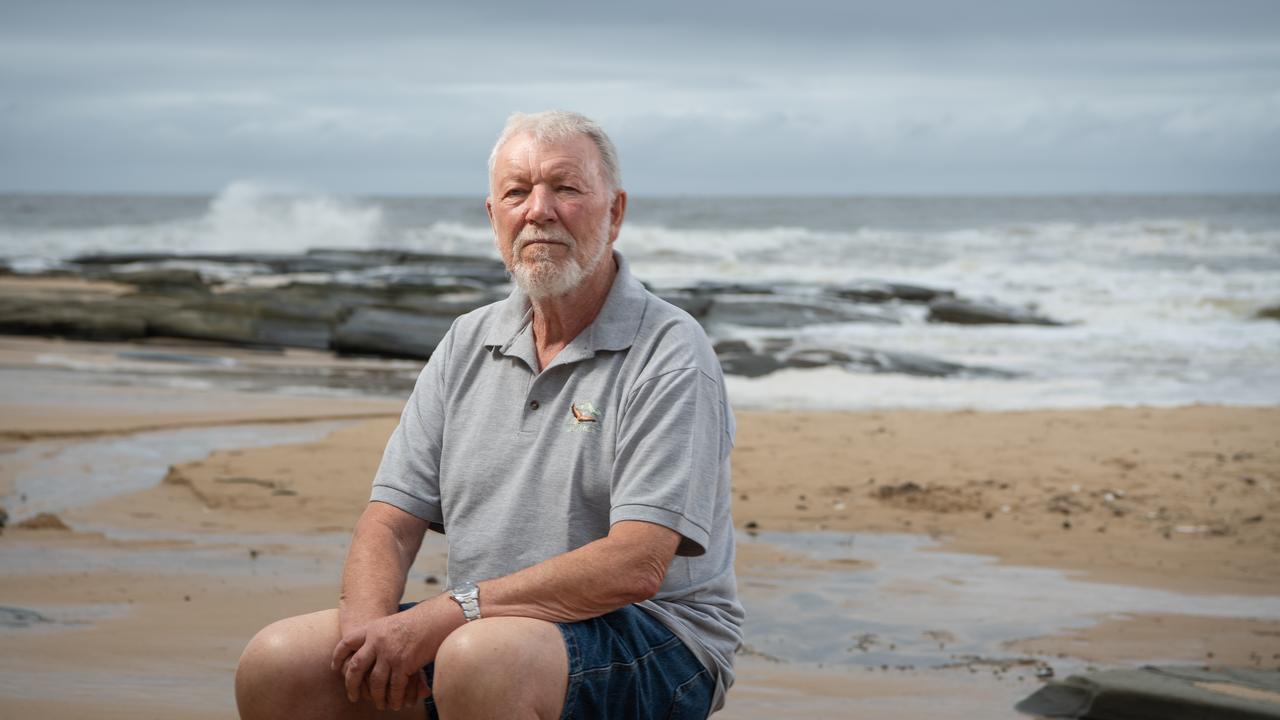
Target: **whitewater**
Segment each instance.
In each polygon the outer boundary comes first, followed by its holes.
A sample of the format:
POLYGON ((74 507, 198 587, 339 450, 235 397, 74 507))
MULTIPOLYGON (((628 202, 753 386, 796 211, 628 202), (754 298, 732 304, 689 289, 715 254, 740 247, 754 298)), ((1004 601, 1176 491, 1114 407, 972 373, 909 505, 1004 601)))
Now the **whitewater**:
MULTIPOLYGON (((808 288, 865 281, 899 282, 953 290, 964 297, 1029 308, 1065 323, 1064 327, 929 324, 921 313, 905 312, 901 324, 834 323, 783 329, 723 328, 721 336, 754 339, 782 335, 801 343, 921 354, 953 362, 1008 371, 1013 377, 926 377, 862 373, 835 368, 784 370, 762 378, 729 377, 730 392, 737 407, 857 409, 883 408, 1012 409, 1191 404, 1280 404, 1280 322, 1257 317, 1260 310, 1280 304, 1280 196, 929 198, 633 198, 618 248, 628 256, 638 277, 658 289, 708 282, 772 284, 802 293, 808 288)), ((56 271, 77 255, 97 253, 301 253, 315 248, 392 249, 496 257, 481 198, 341 197, 240 182, 211 197, 107 197, 0 195, 0 261, 14 274, 56 271)), ((234 283, 236 268, 190 262, 191 267, 234 283)))

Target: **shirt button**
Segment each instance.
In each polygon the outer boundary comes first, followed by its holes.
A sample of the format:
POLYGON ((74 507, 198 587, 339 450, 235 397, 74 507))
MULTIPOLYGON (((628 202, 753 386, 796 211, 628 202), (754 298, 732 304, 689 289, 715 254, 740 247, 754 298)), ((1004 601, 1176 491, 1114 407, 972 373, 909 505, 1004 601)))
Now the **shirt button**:
POLYGON ((540 407, 540 403, 536 400, 534 400, 529 402, 529 409, 537 411, 540 407))

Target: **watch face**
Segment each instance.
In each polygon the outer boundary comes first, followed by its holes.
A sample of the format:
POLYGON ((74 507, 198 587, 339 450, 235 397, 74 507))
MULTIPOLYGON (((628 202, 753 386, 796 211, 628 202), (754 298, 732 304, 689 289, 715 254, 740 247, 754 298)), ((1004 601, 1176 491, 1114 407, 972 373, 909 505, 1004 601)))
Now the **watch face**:
POLYGON ((478 594, 478 586, 471 582, 464 582, 455 588, 452 593, 455 597, 474 596, 478 594))

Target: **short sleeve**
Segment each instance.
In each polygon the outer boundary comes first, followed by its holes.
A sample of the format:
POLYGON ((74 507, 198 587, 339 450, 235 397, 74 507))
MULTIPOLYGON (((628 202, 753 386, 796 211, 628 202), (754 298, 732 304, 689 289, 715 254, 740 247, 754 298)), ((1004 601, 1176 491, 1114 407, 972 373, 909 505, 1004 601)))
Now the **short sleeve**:
POLYGON ((620 425, 611 488, 610 525, 625 520, 638 520, 663 525, 683 536, 677 554, 689 556, 703 555, 710 541, 719 483, 728 479, 723 469, 731 446, 722 391, 717 381, 696 367, 666 372, 641 384, 626 403, 620 425))
POLYGON ((402 412, 400 422, 388 441, 372 487, 371 500, 390 504, 429 523, 430 528, 444 533, 443 516, 440 495, 439 470, 445 418, 444 374, 452 334, 452 330, 441 342, 422 371, 402 412))

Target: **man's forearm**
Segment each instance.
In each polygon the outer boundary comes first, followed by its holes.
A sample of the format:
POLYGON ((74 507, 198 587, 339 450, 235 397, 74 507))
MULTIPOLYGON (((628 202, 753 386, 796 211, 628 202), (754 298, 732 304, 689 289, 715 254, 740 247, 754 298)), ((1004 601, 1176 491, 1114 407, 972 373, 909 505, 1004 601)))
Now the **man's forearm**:
POLYGON ((407 573, 419 548, 425 525, 397 509, 381 503, 370 503, 356 525, 344 568, 339 606, 341 623, 344 630, 352 623, 361 623, 394 613, 403 594, 407 573))
POLYGON ((630 604, 650 598, 658 591, 681 538, 678 534, 664 527, 638 521, 618 523, 606 537, 507 576, 480 583, 480 603, 482 615, 486 617, 509 616, 529 617, 555 622, 572 622, 596 617, 630 604))

